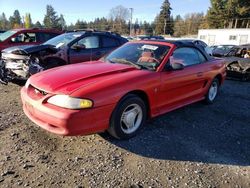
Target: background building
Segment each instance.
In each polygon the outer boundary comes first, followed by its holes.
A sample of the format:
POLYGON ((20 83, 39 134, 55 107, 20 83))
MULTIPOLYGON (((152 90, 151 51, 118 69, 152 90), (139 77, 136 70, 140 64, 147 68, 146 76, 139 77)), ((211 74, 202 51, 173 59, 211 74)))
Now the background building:
POLYGON ((202 40, 208 44, 209 45, 218 45, 229 44, 238 45, 250 43, 250 29, 248 28, 244 29, 205 29, 199 30, 198 35, 198 39, 202 40))

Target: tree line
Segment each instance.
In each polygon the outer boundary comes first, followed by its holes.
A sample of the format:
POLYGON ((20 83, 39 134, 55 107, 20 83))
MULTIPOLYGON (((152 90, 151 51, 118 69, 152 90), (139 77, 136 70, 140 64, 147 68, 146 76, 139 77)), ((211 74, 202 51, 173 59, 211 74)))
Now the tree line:
POLYGON ((13 28, 19 28, 23 27, 28 28, 34 27, 39 28, 53 28, 63 30, 86 29, 108 30, 127 35, 131 33, 134 35, 144 34, 157 35, 169 35, 177 37, 181 36, 198 34, 197 33, 199 29, 218 28, 250 28, 250 1, 242 0, 211 0, 211 6, 206 13, 191 13, 184 16, 177 15, 176 17, 172 17, 172 9, 169 0, 164 0, 158 15, 155 18, 153 22, 141 21, 139 22, 137 18, 132 25, 132 31, 130 27, 131 18, 129 9, 120 5, 111 9, 107 17, 97 18, 95 20, 87 22, 82 19, 78 19, 76 23, 66 24, 63 14, 58 14, 51 5, 46 5, 46 12, 42 24, 38 21, 34 23, 32 21, 31 14, 27 13, 22 18, 18 10, 15 10, 12 16, 7 19, 5 13, 0 14, 0 29, 6 30, 13 28))

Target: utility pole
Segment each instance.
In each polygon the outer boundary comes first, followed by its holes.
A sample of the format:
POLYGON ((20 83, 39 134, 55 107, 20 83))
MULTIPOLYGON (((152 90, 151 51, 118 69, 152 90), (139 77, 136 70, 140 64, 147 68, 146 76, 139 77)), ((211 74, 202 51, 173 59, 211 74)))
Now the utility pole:
POLYGON ((132 34, 132 26, 133 12, 133 8, 129 8, 131 12, 130 26, 130 37, 132 34))

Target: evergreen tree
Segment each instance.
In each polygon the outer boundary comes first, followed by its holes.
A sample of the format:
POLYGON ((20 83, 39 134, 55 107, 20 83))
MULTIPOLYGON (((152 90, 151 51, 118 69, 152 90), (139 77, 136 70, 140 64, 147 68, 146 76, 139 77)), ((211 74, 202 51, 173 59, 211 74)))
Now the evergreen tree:
POLYGON ((43 27, 41 23, 38 21, 34 24, 35 29, 36 28, 42 28, 43 27))
POLYGON ((211 6, 208 11, 207 16, 209 27, 214 28, 231 28, 244 27, 248 27, 250 19, 249 20, 250 14, 250 1, 246 0, 211 0, 211 6))
POLYGON ((155 22, 156 20, 156 34, 168 34, 172 35, 173 33, 173 20, 171 20, 171 12, 172 8, 171 8, 169 0, 164 0, 163 5, 162 3, 160 14, 156 17, 155 22))
POLYGON ((0 28, 4 30, 8 29, 8 21, 5 15, 5 13, 2 13, 1 17, 0 15, 0 28))
POLYGON ((87 27, 88 27, 86 22, 84 21, 77 20, 76 24, 75 25, 75 29, 87 29, 87 27))
POLYGON ((47 28, 61 28, 60 23, 60 19, 57 14, 53 7, 51 5, 47 5, 46 8, 46 14, 44 18, 44 26, 47 28))
POLYGON ((18 28, 22 27, 22 23, 20 14, 18 10, 15 10, 13 16, 10 17, 9 20, 11 28, 18 28))
POLYGON ((25 18, 25 28, 31 28, 32 26, 32 22, 30 13, 26 13, 25 18))
POLYGON ((62 30, 66 28, 66 22, 63 15, 61 14, 60 13, 59 23, 61 31, 62 30))
POLYGON ((180 15, 177 15, 174 21, 174 36, 176 37, 180 37, 186 35, 185 21, 183 19, 180 15))

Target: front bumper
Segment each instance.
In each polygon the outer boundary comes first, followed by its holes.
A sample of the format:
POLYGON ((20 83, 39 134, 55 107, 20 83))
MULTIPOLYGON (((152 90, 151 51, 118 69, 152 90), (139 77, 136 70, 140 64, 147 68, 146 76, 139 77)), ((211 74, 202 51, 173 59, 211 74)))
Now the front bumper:
POLYGON ((40 100, 35 100, 28 96, 27 90, 24 86, 21 90, 21 95, 23 106, 24 113, 28 116, 29 119, 42 128, 52 133, 60 135, 67 136, 85 135, 104 131, 108 128, 109 124, 109 119, 113 110, 114 105, 109 105, 95 108, 79 110, 73 110, 61 108, 47 103, 45 103, 40 100))

